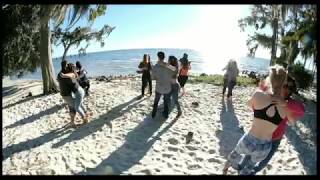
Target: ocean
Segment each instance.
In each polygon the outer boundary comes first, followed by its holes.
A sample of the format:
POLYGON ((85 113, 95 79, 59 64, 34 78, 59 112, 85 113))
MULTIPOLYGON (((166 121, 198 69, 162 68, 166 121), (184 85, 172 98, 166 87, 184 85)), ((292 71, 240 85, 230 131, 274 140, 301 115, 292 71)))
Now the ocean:
MULTIPOLYGON (((135 74, 138 69, 138 65, 141 60, 142 62, 143 54, 150 54, 152 64, 155 64, 157 61, 157 51, 163 51, 166 57, 165 60, 167 61, 168 56, 173 55, 180 59, 183 55, 183 53, 187 53, 191 62, 191 74, 199 74, 203 73, 210 74, 223 74, 222 68, 226 65, 229 59, 228 58, 220 59, 209 60, 202 56, 200 52, 190 49, 169 49, 139 49, 117 50, 99 52, 89 53, 83 56, 71 55, 66 58, 69 62, 75 63, 76 61, 80 61, 81 63, 87 71, 89 77, 103 75, 107 76, 112 75, 120 75, 135 74)), ((253 71, 265 74, 268 72, 269 63, 269 59, 257 58, 240 57, 234 60, 238 61, 238 66, 241 73, 244 70, 253 71)), ((27 73, 19 79, 23 79, 42 80, 41 69, 39 68, 33 73, 27 73)), ((60 69, 61 56, 60 58, 53 58, 53 62, 55 74, 59 73, 60 69)), ((16 79, 16 77, 10 77, 10 79, 16 79)))

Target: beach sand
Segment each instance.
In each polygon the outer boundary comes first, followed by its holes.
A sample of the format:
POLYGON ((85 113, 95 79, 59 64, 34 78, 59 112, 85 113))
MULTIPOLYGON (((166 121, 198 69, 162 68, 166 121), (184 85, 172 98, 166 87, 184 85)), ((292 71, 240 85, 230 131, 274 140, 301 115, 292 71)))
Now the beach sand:
MULTIPOLYGON (((250 127, 252 119, 252 110, 245 105, 249 97, 254 91, 256 87, 235 87, 233 101, 223 100, 221 95, 222 87, 209 84, 185 84, 187 94, 179 99, 182 107, 183 115, 176 119, 177 110, 173 109, 167 120, 163 121, 160 109, 154 121, 150 118, 154 96, 137 99, 141 91, 141 77, 136 76, 125 80, 114 80, 110 82, 91 80, 91 95, 85 98, 85 105, 93 114, 90 122, 75 128, 68 126, 69 120, 68 111, 59 93, 41 97, 41 81, 22 81, 11 84, 3 81, 2 124, 3 152, 2 171, 4 175, 55 175, 88 174, 133 174, 155 175, 174 174, 184 175, 221 174, 227 155, 234 147, 239 139, 250 127), (191 142, 186 144, 186 136, 189 132, 194 132, 191 142), (32 97, 22 98, 26 96, 32 91, 32 97)), ((294 125, 290 126, 277 151, 267 167, 260 171, 257 175, 295 175, 316 174, 316 103, 306 100, 306 115, 294 125)), ((236 171, 230 168, 229 174, 236 175, 236 171)))

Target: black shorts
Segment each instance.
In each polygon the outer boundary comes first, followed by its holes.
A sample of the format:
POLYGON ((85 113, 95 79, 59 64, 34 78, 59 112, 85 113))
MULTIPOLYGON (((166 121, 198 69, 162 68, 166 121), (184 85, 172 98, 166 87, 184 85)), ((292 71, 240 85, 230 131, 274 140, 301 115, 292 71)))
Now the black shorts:
POLYGON ((188 76, 178 76, 178 81, 181 87, 184 87, 185 84, 188 79, 188 76))

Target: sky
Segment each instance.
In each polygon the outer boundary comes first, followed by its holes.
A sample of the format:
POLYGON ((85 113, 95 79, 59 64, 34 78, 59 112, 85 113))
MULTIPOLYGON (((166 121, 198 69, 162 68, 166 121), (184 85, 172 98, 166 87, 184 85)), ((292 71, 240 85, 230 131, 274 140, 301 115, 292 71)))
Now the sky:
MULTIPOLYGON (((110 50, 144 48, 183 48, 194 49, 198 51, 205 57, 209 59, 214 58, 235 58, 245 56, 248 52, 246 45, 247 32, 241 32, 238 24, 238 20, 243 17, 250 15, 249 5, 108 5, 107 10, 105 15, 97 18, 92 28, 98 30, 106 24, 116 27, 106 40, 105 46, 101 48, 99 43, 92 42, 86 52, 96 52, 110 50)), ((255 57, 270 59, 270 50, 259 48, 255 57)), ((63 46, 53 47, 53 48, 53 57, 61 57, 63 53, 63 46)), ((79 48, 72 48, 68 51, 68 55, 78 54, 78 49, 84 46, 82 43, 79 48)), ((76 24, 82 26, 87 25, 86 19, 82 19, 76 24)))

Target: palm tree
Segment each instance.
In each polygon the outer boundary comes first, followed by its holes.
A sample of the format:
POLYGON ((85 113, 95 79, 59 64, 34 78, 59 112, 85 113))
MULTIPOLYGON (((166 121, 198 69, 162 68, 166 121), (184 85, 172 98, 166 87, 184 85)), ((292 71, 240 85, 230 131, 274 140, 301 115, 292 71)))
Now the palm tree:
POLYGON ((278 29, 279 17, 279 5, 272 5, 271 9, 272 13, 271 18, 272 18, 272 22, 271 26, 273 30, 272 36, 271 49, 271 58, 270 65, 274 64, 275 60, 276 60, 277 44, 278 29))
POLYGON ((256 48, 258 44, 259 44, 266 48, 271 49, 271 59, 270 64, 273 64, 275 62, 276 58, 278 35, 278 31, 280 15, 279 8, 280 10, 280 5, 254 5, 251 10, 252 14, 252 15, 239 20, 239 25, 242 31, 247 26, 251 26, 255 27, 256 32, 258 29, 264 29, 266 26, 266 24, 269 24, 272 29, 272 36, 266 35, 267 34, 262 34, 257 32, 252 36, 250 38, 247 42, 247 46, 251 46, 251 45, 254 41, 256 44, 252 46, 254 47, 249 47, 250 51, 250 54, 254 54, 254 51, 258 48, 256 48))
POLYGON ((103 14, 106 9, 106 5, 98 5, 96 11, 89 6, 91 5, 42 5, 40 12, 40 25, 41 23, 40 31, 40 54, 42 74, 43 84, 43 90, 44 94, 54 93, 59 91, 58 85, 55 79, 55 75, 52 62, 51 49, 51 41, 50 24, 50 20, 56 21, 56 26, 60 26, 64 20, 68 11, 69 13, 69 18, 71 17, 71 20, 69 19, 69 23, 67 28, 71 28, 79 19, 85 15, 90 11, 89 18, 88 17, 89 22, 93 22, 97 16, 103 14))

